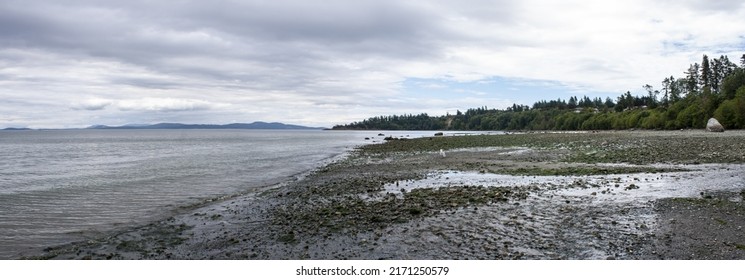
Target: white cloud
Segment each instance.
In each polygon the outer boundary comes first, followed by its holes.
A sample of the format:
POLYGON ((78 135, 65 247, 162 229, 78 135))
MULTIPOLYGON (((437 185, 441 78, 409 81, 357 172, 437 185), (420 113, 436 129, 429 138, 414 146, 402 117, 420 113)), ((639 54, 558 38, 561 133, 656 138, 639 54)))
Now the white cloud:
POLYGON ((89 110, 91 111, 102 110, 104 109, 113 103, 111 100, 102 99, 98 98, 91 98, 75 104, 73 104, 72 108, 76 110, 89 110))
MULTIPOLYGON (((699 61, 705 52, 712 57, 724 54, 736 61, 745 51, 745 6, 741 1, 647 1, 639 0, 605 1, 386 1, 181 1, 178 5, 168 2, 134 1, 79 1, 69 2, 8 0, 0 4, 0 111, 14 112, 13 125, 21 122, 40 127, 85 126, 91 119, 102 122, 192 121, 218 123, 261 120, 299 122, 303 124, 328 126, 366 116, 394 113, 442 113, 455 105, 467 107, 511 105, 509 93, 480 95, 471 99, 414 100, 403 91, 402 82, 408 79, 437 80, 480 82, 496 76, 540 85, 545 82, 586 92, 620 92, 636 89, 645 84, 657 84, 664 76, 682 76, 689 63, 699 61)), ((11 121, 1 121, 0 127, 11 125, 11 121)))
POLYGON ((142 99, 117 101, 116 105, 120 110, 127 111, 144 111, 167 112, 190 111, 208 110, 216 106, 209 102, 201 100, 168 98, 144 98, 142 99))

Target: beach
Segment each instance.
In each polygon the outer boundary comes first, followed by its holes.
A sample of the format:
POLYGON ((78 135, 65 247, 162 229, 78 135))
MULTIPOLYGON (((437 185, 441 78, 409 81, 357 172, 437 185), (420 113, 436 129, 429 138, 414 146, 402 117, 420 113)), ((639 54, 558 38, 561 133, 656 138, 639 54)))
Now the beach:
POLYGON ((357 148, 347 156, 288 182, 266 186, 248 193, 223 197, 176 210, 171 217, 142 226, 103 234, 85 241, 46 249, 43 254, 25 257, 47 259, 745 259, 745 131, 729 131, 721 133, 688 130, 684 131, 626 131, 551 133, 545 132, 394 139, 357 148))

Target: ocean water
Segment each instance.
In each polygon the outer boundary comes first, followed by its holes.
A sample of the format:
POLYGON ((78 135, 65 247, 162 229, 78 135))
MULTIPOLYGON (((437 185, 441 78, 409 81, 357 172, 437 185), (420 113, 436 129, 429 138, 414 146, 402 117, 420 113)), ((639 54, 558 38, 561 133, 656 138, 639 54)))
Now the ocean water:
POLYGON ((81 240, 103 233, 143 224, 147 222, 167 217, 180 207, 196 204, 211 198, 250 191, 257 188, 290 180, 300 174, 321 166, 334 157, 342 155, 353 147, 372 142, 364 137, 377 137, 377 132, 340 131, 268 130, 43 130, 39 131, 0 131, 0 259, 10 259, 39 252, 44 248, 81 240))

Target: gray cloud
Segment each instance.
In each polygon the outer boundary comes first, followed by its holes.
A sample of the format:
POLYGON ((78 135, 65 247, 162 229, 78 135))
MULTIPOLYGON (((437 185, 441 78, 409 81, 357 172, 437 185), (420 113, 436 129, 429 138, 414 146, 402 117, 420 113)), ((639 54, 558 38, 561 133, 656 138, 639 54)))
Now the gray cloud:
POLYGON ((116 105, 120 110, 127 111, 143 111, 166 112, 191 111, 198 111, 211 109, 214 105, 202 100, 167 98, 144 98, 146 99, 130 100, 122 100, 117 102, 116 105))
POLYGON ((73 105, 71 108, 77 110, 86 110, 93 111, 102 110, 111 105, 113 101, 101 99, 89 99, 82 102, 73 105))
POLYGON ((740 9, 745 9, 745 2, 738 0, 686 0, 682 1, 665 1, 671 4, 675 4, 680 5, 681 3, 690 7, 697 11, 716 12, 729 12, 740 9))
POLYGON ((170 119, 176 121, 202 117, 201 122, 249 121, 253 118, 296 121, 317 125, 330 125, 370 115, 442 111, 454 104, 477 107, 479 102, 510 102, 507 96, 485 96, 481 99, 413 101, 401 91, 401 83, 408 78, 441 78, 471 81, 492 77, 511 77, 529 80, 555 81, 566 86, 606 91, 632 87, 658 79, 654 74, 680 70, 680 66, 669 63, 673 58, 685 65, 692 53, 741 44, 728 38, 734 34, 744 34, 736 20, 743 18, 742 5, 732 1, 689 1, 682 5, 655 4, 637 0, 608 8, 583 2, 527 1, 309 1, 293 0, 271 1, 110 1, 76 0, 70 1, 10 0, 0 1, 0 107, 3 111, 34 111, 13 120, 30 120, 27 124, 54 126, 85 126, 90 119, 123 123, 170 119), (69 116, 59 119, 43 113, 70 110, 69 116), (719 34, 705 26, 721 22, 719 34), (690 16, 705 8, 702 18, 690 16), (685 48, 667 42, 685 42, 685 48), (35 105, 19 105, 21 100, 35 105), (22 110, 33 107, 47 110, 22 110))

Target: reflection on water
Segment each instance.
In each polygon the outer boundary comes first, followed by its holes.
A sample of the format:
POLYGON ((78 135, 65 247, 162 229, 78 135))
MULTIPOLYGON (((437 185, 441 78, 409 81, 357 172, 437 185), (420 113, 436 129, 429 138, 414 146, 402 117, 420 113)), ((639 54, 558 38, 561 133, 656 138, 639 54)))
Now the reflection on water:
POLYGON ((443 170, 428 174, 423 180, 407 180, 386 184, 382 193, 400 194, 402 190, 407 191, 420 188, 437 188, 457 186, 513 187, 528 186, 536 186, 541 190, 559 196, 585 196, 592 197, 595 202, 617 202, 621 203, 632 202, 647 202, 655 199, 677 197, 700 197, 701 192, 734 191, 742 189, 745 185, 743 178, 745 171, 745 165, 705 164, 707 165, 656 165, 652 167, 678 168, 692 171, 661 173, 644 173, 580 176, 528 176, 482 173, 470 171, 443 170))

